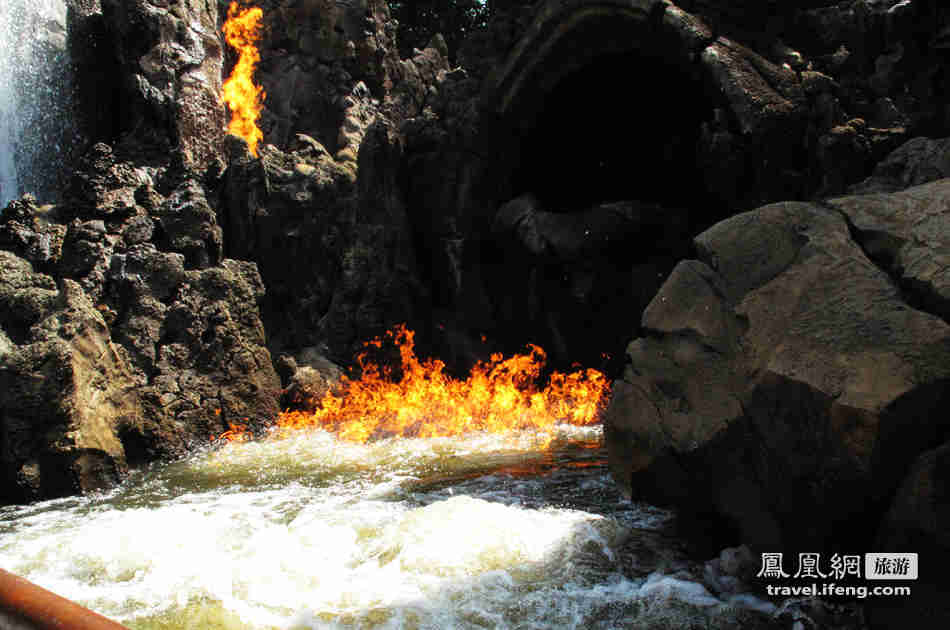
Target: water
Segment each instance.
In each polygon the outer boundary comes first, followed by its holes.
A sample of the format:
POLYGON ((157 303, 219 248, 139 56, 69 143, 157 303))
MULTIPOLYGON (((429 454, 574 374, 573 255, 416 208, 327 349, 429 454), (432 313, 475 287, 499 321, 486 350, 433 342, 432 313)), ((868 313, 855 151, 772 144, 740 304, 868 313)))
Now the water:
POLYGON ((125 485, 107 494, 0 508, 0 566, 136 629, 212 628, 642 628, 733 627, 742 611, 718 599, 698 583, 630 570, 629 544, 667 526, 671 515, 659 509, 622 502, 608 476, 598 428, 563 428, 553 450, 541 450, 546 438, 532 434, 423 439, 390 439, 366 445, 346 443, 323 431, 302 432, 287 439, 228 445, 195 454, 186 460, 138 471, 125 485))
POLYGON ((53 197, 58 186, 68 145, 76 140, 73 121, 70 72, 66 38, 66 6, 64 0, 4 0, 0 5, 0 209, 24 192, 32 192, 42 199, 53 197))

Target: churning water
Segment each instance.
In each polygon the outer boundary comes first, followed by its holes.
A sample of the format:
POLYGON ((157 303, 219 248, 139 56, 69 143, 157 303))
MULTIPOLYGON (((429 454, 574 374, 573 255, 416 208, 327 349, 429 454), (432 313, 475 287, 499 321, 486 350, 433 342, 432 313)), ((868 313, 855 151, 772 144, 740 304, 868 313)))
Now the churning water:
POLYGON ((607 475, 599 428, 563 427, 553 448, 543 448, 549 437, 531 433, 423 439, 396 438, 365 444, 346 443, 321 430, 303 431, 286 439, 230 444, 193 455, 188 459, 143 470, 111 493, 0 509, 0 566, 136 629, 205 628, 701 628, 734 626, 738 611, 697 583, 629 571, 628 540, 664 526, 670 515, 658 509, 622 502, 607 475))
POLYGON ((67 8, 64 0, 4 0, 0 5, 0 209, 24 192, 33 192, 43 199, 51 196, 56 188, 66 148, 74 139, 70 71, 66 38, 67 8))

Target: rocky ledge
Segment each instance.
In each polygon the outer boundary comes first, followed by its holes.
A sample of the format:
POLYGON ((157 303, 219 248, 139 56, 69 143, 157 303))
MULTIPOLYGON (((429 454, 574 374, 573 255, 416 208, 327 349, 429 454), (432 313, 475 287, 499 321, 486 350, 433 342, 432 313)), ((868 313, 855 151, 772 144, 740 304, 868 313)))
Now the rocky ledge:
MULTIPOLYGON (((838 197, 819 203, 781 202, 731 217, 694 238, 697 259, 680 262, 642 315, 642 335, 627 347, 629 363, 616 386, 604 423, 613 475, 632 496, 675 507, 718 534, 720 540, 741 540, 759 551, 842 553, 846 550, 918 551, 922 557, 921 579, 928 584, 947 584, 938 561, 950 551, 940 533, 941 508, 924 502, 940 493, 939 461, 950 435, 945 411, 950 403, 950 284, 950 180, 945 179, 896 192, 838 197)), ((917 590, 914 601, 922 618, 947 618, 942 599, 917 590)), ((888 613, 873 610, 875 620, 888 613)))

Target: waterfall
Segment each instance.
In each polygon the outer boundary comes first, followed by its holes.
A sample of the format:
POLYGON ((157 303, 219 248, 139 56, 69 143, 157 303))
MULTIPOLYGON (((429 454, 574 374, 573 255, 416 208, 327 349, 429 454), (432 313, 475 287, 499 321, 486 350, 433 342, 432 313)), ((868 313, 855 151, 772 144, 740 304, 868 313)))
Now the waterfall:
POLYGON ((0 5, 0 208, 23 193, 31 192, 41 199, 53 197, 59 188, 68 147, 75 141, 69 60, 66 35, 67 7, 64 0, 4 0, 0 5))

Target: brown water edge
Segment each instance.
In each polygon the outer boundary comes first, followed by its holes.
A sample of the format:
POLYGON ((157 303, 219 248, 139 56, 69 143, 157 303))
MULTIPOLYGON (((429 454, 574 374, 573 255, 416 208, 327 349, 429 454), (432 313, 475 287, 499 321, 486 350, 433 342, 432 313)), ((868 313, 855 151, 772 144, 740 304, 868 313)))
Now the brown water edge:
POLYGON ((463 481, 481 478, 487 475, 499 475, 515 478, 534 478, 549 475, 555 471, 574 470, 588 470, 602 472, 607 470, 607 453, 602 439, 596 440, 571 440, 552 443, 546 450, 531 454, 519 453, 513 454, 505 453, 483 458, 483 465, 478 469, 459 472, 446 472, 426 477, 408 485, 412 491, 425 492, 453 486, 463 481))

